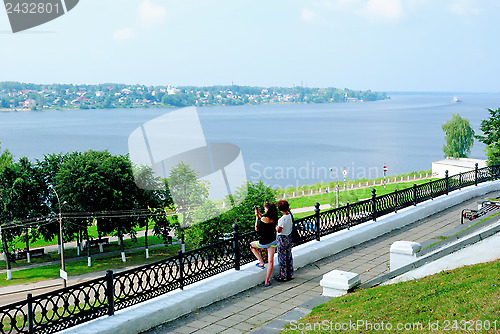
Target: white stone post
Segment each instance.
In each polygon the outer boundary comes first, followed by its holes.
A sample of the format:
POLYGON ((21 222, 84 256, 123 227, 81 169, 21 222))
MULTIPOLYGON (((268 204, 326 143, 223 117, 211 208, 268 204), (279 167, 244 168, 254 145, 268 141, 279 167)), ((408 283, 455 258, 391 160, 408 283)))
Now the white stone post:
POLYGON ((417 254, 421 249, 422 247, 420 243, 409 241, 396 241, 391 245, 390 250, 390 270, 392 271, 409 264, 415 262, 417 258, 417 254))
POLYGON ((333 270, 323 275, 323 278, 320 282, 320 284, 323 288, 323 295, 330 297, 336 297, 344 295, 348 293, 348 291, 352 289, 361 283, 359 275, 355 273, 337 270, 333 270))

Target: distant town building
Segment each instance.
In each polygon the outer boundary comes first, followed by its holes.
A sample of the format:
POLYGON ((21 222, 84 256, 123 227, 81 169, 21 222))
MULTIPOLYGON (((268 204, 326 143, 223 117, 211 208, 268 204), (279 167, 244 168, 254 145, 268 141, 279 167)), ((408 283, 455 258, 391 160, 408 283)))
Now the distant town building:
POLYGON ((28 108, 29 109, 35 107, 36 107, 37 104, 35 100, 33 99, 26 99, 28 100, 24 101, 24 108, 28 108))
POLYGON ((167 94, 169 95, 173 95, 178 92, 180 91, 180 90, 174 87, 168 86, 167 87, 167 94))

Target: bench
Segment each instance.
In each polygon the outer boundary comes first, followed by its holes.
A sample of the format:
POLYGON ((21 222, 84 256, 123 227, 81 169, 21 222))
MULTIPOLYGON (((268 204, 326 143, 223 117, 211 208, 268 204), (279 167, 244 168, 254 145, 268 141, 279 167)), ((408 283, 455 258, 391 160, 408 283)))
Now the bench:
POLYGON ((90 247, 97 247, 100 243, 104 245, 108 245, 109 243, 109 238, 103 238, 99 239, 93 239, 89 241, 86 241, 84 248, 85 248, 89 247, 89 243, 90 243, 90 247))
POLYGON ((470 221, 480 217, 486 214, 491 211, 495 210, 500 209, 500 202, 492 201, 483 201, 481 204, 481 208, 477 210, 470 209, 466 209, 462 210, 461 217, 461 224, 463 224, 464 217, 470 221))
MULTIPOLYGON (((14 253, 9 254, 9 259, 12 261, 24 259, 27 259, 27 250, 23 249, 25 250, 21 250, 14 253)), ((39 257, 44 256, 44 248, 39 248, 37 249, 33 249, 29 251, 31 259, 33 257, 39 257)))

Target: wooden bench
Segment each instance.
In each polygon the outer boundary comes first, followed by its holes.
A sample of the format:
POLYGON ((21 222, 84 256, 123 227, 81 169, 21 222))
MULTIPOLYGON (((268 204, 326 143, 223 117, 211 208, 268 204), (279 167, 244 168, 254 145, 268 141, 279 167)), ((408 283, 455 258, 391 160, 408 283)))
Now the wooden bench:
MULTIPOLYGON (((104 245, 109 245, 109 238, 102 238, 100 239, 94 239, 90 240, 90 247, 97 247, 100 243, 104 245)), ((89 242, 88 240, 85 244, 85 248, 87 248, 89 246, 89 242)))
POLYGON ((89 243, 90 241, 90 247, 97 247, 100 243, 104 245, 108 245, 109 243, 109 238, 102 238, 100 239, 93 239, 89 241, 87 241, 86 242, 84 247, 86 248, 89 247, 89 243))
MULTIPOLYGON (((29 253, 25 250, 20 250, 20 251, 10 254, 9 253, 10 257, 9 259, 12 261, 15 260, 27 259, 27 253, 29 253)), ((37 249, 32 249, 29 251, 31 259, 33 257, 39 257, 44 256, 44 248, 39 248, 37 249)))

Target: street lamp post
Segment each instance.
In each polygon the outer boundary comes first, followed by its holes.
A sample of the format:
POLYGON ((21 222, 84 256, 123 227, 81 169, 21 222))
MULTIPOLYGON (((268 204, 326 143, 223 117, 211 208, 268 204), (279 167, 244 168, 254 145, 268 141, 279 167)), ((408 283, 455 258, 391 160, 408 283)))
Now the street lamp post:
MULTIPOLYGON (((62 270, 61 273, 62 275, 66 275, 65 269, 64 252, 64 245, 62 229, 62 223, 61 206, 60 199, 57 192, 56 193, 55 187, 51 185, 50 187, 54 192, 56 196, 58 202, 59 212, 59 236, 61 243, 61 266, 62 270)), ((67 281, 67 275, 66 277, 62 277, 63 279, 63 285, 65 289, 67 285, 66 279, 67 281)))
POLYGON ((346 186, 347 174, 347 170, 344 168, 342 172, 343 173, 344 181, 344 190, 346 190, 346 186))

